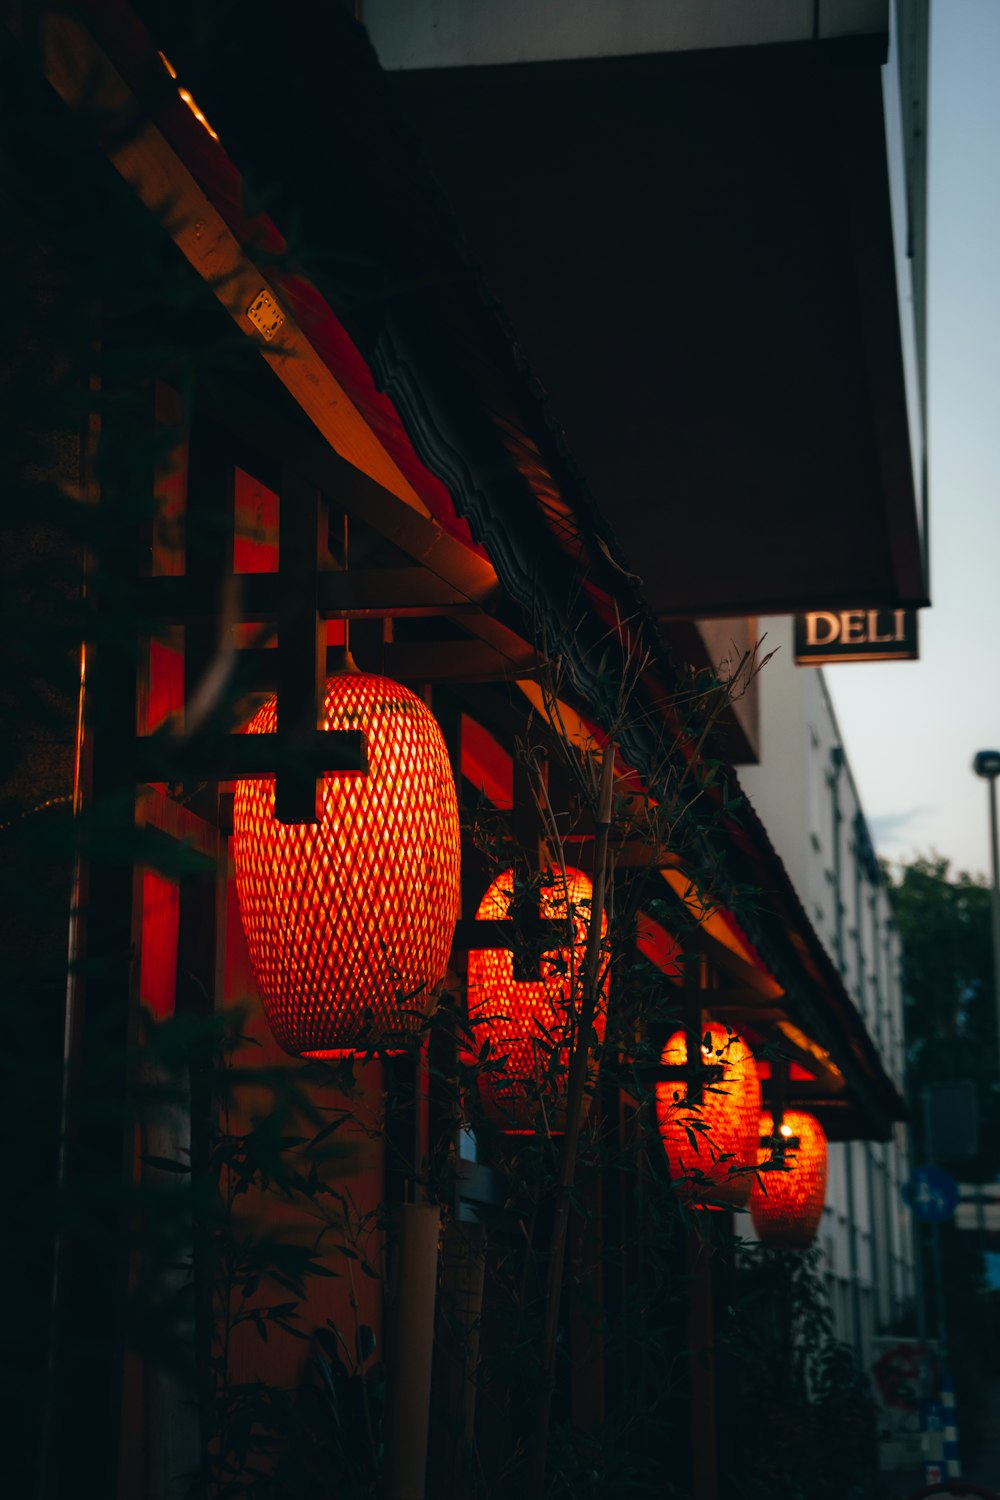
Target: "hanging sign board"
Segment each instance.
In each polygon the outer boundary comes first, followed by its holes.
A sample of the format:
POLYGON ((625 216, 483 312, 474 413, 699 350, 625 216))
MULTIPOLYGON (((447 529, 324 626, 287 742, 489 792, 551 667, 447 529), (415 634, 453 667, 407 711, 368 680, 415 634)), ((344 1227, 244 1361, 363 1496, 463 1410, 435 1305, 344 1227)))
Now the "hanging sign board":
POLYGON ((851 609, 839 611, 815 611, 794 616, 795 661, 801 665, 821 665, 847 661, 876 661, 913 660, 919 658, 917 610, 905 608, 881 609, 851 609))

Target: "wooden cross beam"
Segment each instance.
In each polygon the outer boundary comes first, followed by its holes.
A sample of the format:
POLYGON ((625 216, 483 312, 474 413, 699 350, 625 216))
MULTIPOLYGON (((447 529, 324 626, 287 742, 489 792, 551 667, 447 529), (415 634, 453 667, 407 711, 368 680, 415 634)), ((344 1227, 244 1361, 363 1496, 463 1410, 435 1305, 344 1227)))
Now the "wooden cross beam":
POLYGON ((544 955, 573 945, 575 941, 574 924, 570 918, 544 919, 536 909, 526 908, 517 919, 461 919, 456 926, 453 948, 462 951, 503 948, 513 951, 515 980, 521 982, 537 981, 540 977, 540 960, 544 955))
MULTIPOLYGON (((324 619, 373 616, 380 618, 420 617, 478 612, 481 607, 428 569, 415 566, 320 571, 317 577, 317 607, 324 619)), ((140 579, 136 592, 136 609, 150 618, 188 619, 218 614, 219 607, 218 591, 196 578, 177 576, 140 579)), ((278 573, 241 574, 235 608, 237 618, 248 621, 274 619, 279 607, 280 586, 278 573)))
MULTIPOLYGON (((132 745, 132 779, 139 782, 168 784, 212 780, 256 779, 290 773, 299 781, 308 774, 311 796, 314 780, 324 774, 367 773, 365 734, 358 730, 314 731, 296 744, 278 734, 244 734, 184 736, 161 734, 133 739, 132 745)), ((316 821, 312 818, 286 818, 281 821, 316 821)))

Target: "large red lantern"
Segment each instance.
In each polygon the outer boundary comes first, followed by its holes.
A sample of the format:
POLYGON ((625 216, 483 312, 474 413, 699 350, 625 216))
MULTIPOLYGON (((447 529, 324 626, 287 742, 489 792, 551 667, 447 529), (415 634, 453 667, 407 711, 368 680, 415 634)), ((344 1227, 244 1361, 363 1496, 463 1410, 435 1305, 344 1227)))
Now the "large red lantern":
MULTIPOLYGON (((295 1055, 328 1056, 373 1045, 398 1045, 416 1029, 446 971, 459 905, 460 835, 455 787, 442 734, 430 711, 413 692, 383 677, 348 671, 327 680, 324 710, 325 729, 361 729, 367 741, 368 774, 332 774, 324 777, 321 820, 315 825, 282 825, 274 819, 274 779, 236 782, 233 844, 239 905, 253 970, 269 1024, 281 1046, 295 1055)), ((248 726, 249 733, 271 733, 277 724, 274 698, 263 705, 248 726)))
MULTIPOLYGON (((815 1239, 822 1216, 825 1198, 828 1154, 826 1133, 813 1115, 799 1110, 784 1111, 777 1141, 778 1148, 786 1140, 783 1155, 789 1171, 772 1170, 762 1173, 759 1181, 755 1180, 750 1202, 752 1220, 760 1241, 773 1249, 806 1249, 815 1239)), ((760 1116, 759 1163, 769 1161, 775 1153, 772 1116, 765 1112, 760 1116)))
MULTIPOLYGON (((695 1207, 746 1206, 752 1189, 752 1173, 733 1170, 755 1167, 758 1158, 761 1088, 753 1055, 742 1038, 721 1024, 710 1020, 702 1029, 702 1063, 722 1067, 721 1077, 705 1079, 701 1104, 688 1103, 688 1083, 681 1075, 655 1084, 657 1119, 672 1177, 681 1195, 695 1207)), ((662 1065, 681 1067, 687 1062, 687 1035, 682 1029, 670 1037, 661 1055, 662 1065)))
MULTIPOLYGON (((468 1000, 470 1024, 478 1041, 489 1040, 493 1058, 506 1057, 503 1073, 484 1072, 480 1078, 485 1107, 509 1129, 529 1129, 540 1104, 548 1106, 550 1127, 563 1129, 568 1057, 583 999, 586 952, 593 898, 592 882, 583 871, 569 867, 552 871, 536 893, 541 919, 571 922, 573 941, 540 957, 538 980, 516 980, 511 949, 472 950, 468 961, 468 1000)), ((477 910, 478 920, 508 920, 515 902, 513 870, 506 870, 491 883, 477 910)), ((599 1042, 603 1040, 606 1018, 607 976, 605 972, 593 1028, 599 1042)), ((607 918, 602 914, 601 937, 607 933, 607 918)))

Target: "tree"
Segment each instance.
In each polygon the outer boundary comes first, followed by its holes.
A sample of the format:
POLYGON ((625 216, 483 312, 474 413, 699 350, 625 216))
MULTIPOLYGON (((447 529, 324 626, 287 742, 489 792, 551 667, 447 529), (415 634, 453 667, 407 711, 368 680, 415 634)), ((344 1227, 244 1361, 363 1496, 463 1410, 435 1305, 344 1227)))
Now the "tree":
POLYGON ((906 1038, 907 1087, 914 1112, 914 1129, 919 1143, 923 1132, 918 1107, 921 1088, 927 1083, 945 1080, 971 1079, 976 1085, 980 1119, 979 1155, 962 1168, 974 1180, 991 1179, 1000 1169, 1000 1099, 994 1087, 997 1074, 997 1018, 995 1013, 990 925, 990 891, 985 879, 960 872, 951 876, 949 859, 934 854, 904 866, 891 888, 894 912, 902 943, 906 1038))
MULTIPOLYGON (((896 880, 890 876, 894 912, 902 943, 906 1038, 906 1085, 912 1120, 916 1165, 925 1160, 921 1092, 928 1083, 966 1078, 975 1084, 979 1117, 978 1153, 968 1160, 946 1164, 966 1181, 992 1181, 1000 1172, 1000 1091, 997 1086, 997 1017, 995 1012, 990 924, 990 889, 985 879, 960 872, 952 877, 949 859, 933 854, 903 866, 896 880)), ((942 1236, 943 1277, 952 1365, 955 1378, 963 1445, 974 1452, 985 1421, 983 1388, 995 1358, 990 1331, 995 1325, 995 1297, 986 1284, 982 1237, 946 1226, 942 1236)))

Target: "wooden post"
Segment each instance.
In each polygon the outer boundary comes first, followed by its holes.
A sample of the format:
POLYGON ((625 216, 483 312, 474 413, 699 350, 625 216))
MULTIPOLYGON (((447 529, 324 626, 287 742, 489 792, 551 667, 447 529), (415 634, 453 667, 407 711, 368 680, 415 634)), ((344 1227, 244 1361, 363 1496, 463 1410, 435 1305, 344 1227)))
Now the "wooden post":
POLYGON ((692 1500, 717 1500, 717 1447, 714 1333, 711 1249, 698 1231, 694 1229, 688 1236, 689 1305, 687 1327, 688 1364, 691 1393, 692 1500))
POLYGON ((400 1230, 397 1254, 397 1282, 387 1374, 387 1411, 384 1500, 424 1500, 425 1492, 440 1219, 438 1205, 424 1202, 402 1204, 400 1211, 400 1230))
MULTIPOLYGON (((550 857, 539 812, 539 790, 535 783, 534 774, 519 755, 515 755, 513 774, 513 793, 512 828, 515 847, 523 853, 526 869, 533 876, 548 863, 550 857)), ((546 786, 548 779, 548 763, 543 758, 539 764, 539 772, 546 786)))
MULTIPOLYGON (((144 1500, 183 1500, 188 1484, 187 1475, 197 1470, 202 1458, 199 1410, 194 1391, 178 1372, 153 1360, 145 1362, 142 1381, 143 1417, 144 1500)), ((142 1155, 185 1163, 192 1148, 191 1098, 176 1078, 147 1064, 143 1074, 151 1099, 147 1104, 141 1125, 142 1155)), ((189 1274, 180 1256, 170 1264, 148 1267, 148 1280, 165 1306, 173 1296, 180 1302, 189 1274)), ((143 1184, 160 1195, 178 1191, 187 1180, 147 1164, 143 1169, 143 1184)), ((185 1318, 184 1333, 195 1346, 196 1309, 189 1325, 185 1318)))
POLYGON ((471 1500, 476 1491, 474 1462, 476 1405, 486 1250, 486 1228, 480 1223, 452 1219, 445 1229, 442 1245, 441 1293, 434 1370, 430 1468, 433 1495, 447 1495, 450 1500, 471 1500))
POLYGON ((214 716, 227 685, 220 673, 217 680, 209 669, 228 645, 220 636, 227 587, 234 587, 233 542, 235 519, 235 467, 224 440, 211 424, 196 414, 190 431, 187 504, 185 512, 186 578, 199 582, 213 597, 214 608, 205 617, 184 619, 184 678, 185 734, 190 735, 206 729, 218 733, 229 726, 214 716))
POLYGON ((121 750, 135 735, 137 707, 137 658, 134 626, 127 601, 138 572, 138 521, 144 498, 152 496, 151 441, 144 442, 142 418, 152 421, 152 404, 140 390, 115 420, 105 422, 101 447, 101 554, 90 583, 99 647, 88 647, 82 778, 92 835, 80 866, 74 981, 67 995, 59 1196, 64 1225, 56 1242, 52 1325, 38 1493, 45 1500, 78 1491, 83 1473, 93 1494, 117 1494, 121 1428, 122 1364, 125 1338, 133 1135, 127 1060, 134 1037, 136 1012, 132 1002, 133 866, 123 852, 134 846, 136 794, 121 765, 121 750))
MULTIPOLYGON (((717 1452, 714 1329, 711 1249, 698 1227, 688 1230, 687 1243, 689 1294, 687 1330, 688 1363, 691 1397, 691 1466, 692 1500, 717 1500, 717 1452)), ((697 985, 685 985, 684 994, 687 1059, 689 1069, 688 1101, 700 1104, 703 1098, 703 1078, 702 1040, 705 1024, 704 1002, 711 980, 706 959, 700 954, 697 958, 697 985)))
POLYGON ((277 724, 281 762, 275 781, 275 819, 284 824, 316 823, 320 816, 322 777, 317 777, 315 765, 295 751, 313 741, 323 708, 326 664, 326 630, 318 608, 318 567, 325 540, 325 510, 319 491, 304 482, 286 477, 282 483, 279 514, 279 576, 277 724))
MULTIPOLYGON (((514 766, 514 805, 512 819, 515 847, 523 853, 523 862, 515 858, 514 873, 515 910, 519 907, 521 895, 549 864, 551 857, 545 838, 539 807, 539 790, 536 786, 533 775, 520 756, 516 756, 514 766)), ((513 978, 519 982, 537 981, 539 974, 538 932, 532 930, 532 916, 539 918, 539 892, 533 891, 528 909, 519 911, 518 932, 513 949, 513 978)), ((539 765, 539 773, 545 786, 548 780, 548 763, 543 758, 539 765)))
POLYGON ((703 1103, 704 1069, 705 1065, 702 1057, 702 1040, 704 1033, 704 992, 707 986, 707 966, 705 958, 700 954, 685 959, 685 980, 682 992, 683 1019, 686 1040, 687 1102, 698 1107, 703 1103), (688 969, 693 965, 695 972, 692 976, 688 969))
MULTIPOLYGON (((574 1426, 585 1433, 600 1427, 605 1414, 603 1311, 603 1290, 604 1227, 602 1174, 596 1161, 590 1156, 579 1164, 575 1194, 579 1210, 573 1219, 570 1232, 570 1258, 572 1295, 569 1334, 571 1365, 571 1409, 574 1426)), ((603 1097, 594 1104, 599 1108, 603 1097)))
POLYGON ((778 1139, 786 1107, 788 1091, 788 1061, 783 1057, 776 1057, 772 1063, 771 1091, 772 1137, 778 1139))

